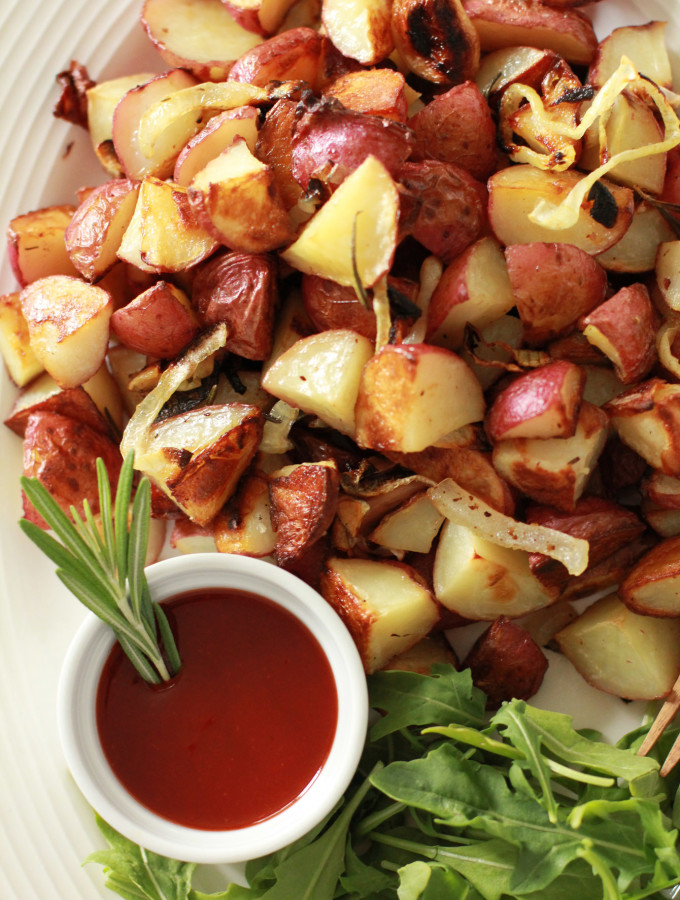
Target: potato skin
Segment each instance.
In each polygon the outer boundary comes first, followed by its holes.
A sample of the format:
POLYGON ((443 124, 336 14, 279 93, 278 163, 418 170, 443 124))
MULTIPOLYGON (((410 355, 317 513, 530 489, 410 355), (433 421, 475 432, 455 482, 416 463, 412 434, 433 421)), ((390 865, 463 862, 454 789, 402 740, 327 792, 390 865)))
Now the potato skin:
POLYGON ((548 666, 548 660, 527 631, 506 617, 500 616, 477 641, 464 661, 464 665, 470 668, 474 684, 486 692, 489 707, 496 708, 504 701, 514 698, 527 700, 538 691, 548 666))
POLYGON ((278 303, 277 272, 278 268, 275 258, 266 254, 232 251, 217 257, 204 264, 194 279, 192 298, 198 312, 207 324, 226 323, 228 330, 226 349, 249 360, 266 360, 272 349, 275 310, 278 303))
MULTIPOLYGON (((112 487, 113 492, 116 488, 122 462, 118 446, 110 437, 84 423, 57 413, 44 411, 30 414, 27 421, 24 438, 23 474, 28 477, 36 477, 46 487, 63 510, 68 513, 72 504, 82 512, 82 502, 87 499, 95 515, 99 510, 96 458, 100 457, 104 460, 112 487)), ((44 529, 47 525, 24 495, 24 516, 44 529)))

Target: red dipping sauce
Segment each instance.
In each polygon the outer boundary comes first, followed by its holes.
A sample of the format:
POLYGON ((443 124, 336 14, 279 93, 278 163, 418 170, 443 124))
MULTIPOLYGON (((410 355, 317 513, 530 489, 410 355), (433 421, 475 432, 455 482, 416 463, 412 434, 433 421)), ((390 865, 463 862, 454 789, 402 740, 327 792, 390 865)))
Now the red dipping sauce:
POLYGON ((335 734, 338 711, 337 695, 331 668, 316 638, 294 615, 260 595, 229 589, 205 589, 180 594, 163 603, 177 640, 183 668, 169 685, 152 686, 142 680, 116 642, 104 666, 97 693, 97 722, 102 748, 115 774, 131 795, 156 814, 186 827, 215 830, 242 828, 268 818, 292 803, 314 780, 328 756, 335 734))

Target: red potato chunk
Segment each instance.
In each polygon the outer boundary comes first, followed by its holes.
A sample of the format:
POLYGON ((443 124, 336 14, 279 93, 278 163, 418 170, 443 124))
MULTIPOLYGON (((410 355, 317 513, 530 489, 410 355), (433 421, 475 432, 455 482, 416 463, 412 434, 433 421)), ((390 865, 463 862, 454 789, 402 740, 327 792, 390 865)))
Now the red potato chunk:
POLYGON ((466 81, 437 96, 409 119, 408 124, 415 134, 416 142, 412 155, 413 160, 434 159, 460 166, 482 182, 498 168, 498 157, 496 126, 487 103, 481 91, 474 82, 466 81))
POLYGON ((519 438, 503 440, 495 444, 493 452, 493 463, 500 475, 524 494, 538 502, 554 506, 567 511, 573 510, 575 503, 583 493, 605 444, 608 428, 608 420, 605 411, 584 401, 581 405, 575 434, 570 437, 541 439, 519 438))
POLYGON ((656 359, 656 335, 658 320, 647 289, 643 284, 634 284, 621 289, 612 297, 597 307, 583 319, 583 333, 590 342, 601 350, 613 362, 618 378, 625 384, 635 384, 648 374, 656 359))
POLYGON ((263 254, 251 254, 234 251, 219 256, 211 260, 202 267, 194 279, 192 297, 197 310, 207 324, 226 322, 228 330, 226 349, 247 359, 266 360, 272 351, 275 308, 278 302, 277 265, 274 257, 263 254))
POLYGON ((291 162, 293 176, 305 191, 313 177, 331 181, 335 185, 341 182, 370 156, 376 157, 393 177, 411 154, 413 138, 409 129, 401 123, 345 109, 334 100, 322 100, 297 120, 293 136, 291 162))
POLYGON ((487 414, 485 425, 488 436, 493 442, 506 438, 550 438, 572 436, 575 430, 585 383, 585 374, 579 366, 563 360, 558 360, 521 375, 496 396, 487 414))
POLYGON ((486 692, 488 708, 497 708, 503 702, 514 698, 528 700, 539 690, 548 666, 546 656, 527 630, 501 615, 477 641, 465 659, 464 666, 469 667, 474 684, 486 692))
MULTIPOLYGON (((24 453, 22 473, 28 477, 36 477, 50 492, 61 508, 68 514, 71 505, 75 506, 82 515, 83 500, 88 501, 95 515, 99 510, 96 458, 100 457, 104 460, 112 487, 115 492, 122 461, 118 446, 112 438, 82 422, 54 412, 34 412, 27 419, 23 443, 24 453)), ((24 496, 24 515, 31 521, 46 529, 46 523, 24 496)))
POLYGON ((461 167, 436 160, 427 160, 420 162, 407 162, 400 169, 398 179, 404 190, 401 196, 400 220, 399 224, 401 236, 410 235, 432 253, 448 264, 460 254, 479 237, 486 223, 486 188, 461 167))
POLYGON ((155 358, 173 359, 196 337, 200 329, 200 323, 187 296, 182 290, 167 282, 159 281, 128 304, 114 312, 111 318, 111 329, 121 342, 131 349, 155 358))
POLYGON ((538 242, 506 246, 505 254, 509 276, 519 314, 525 328, 524 339, 531 345, 541 344, 564 334, 571 329, 580 317, 588 314, 605 299, 607 287, 607 273, 588 253, 570 244, 538 242))
MULTIPOLYGON (((589 574, 602 563, 627 547, 631 547, 645 532, 645 524, 633 511, 613 501, 598 496, 584 496, 579 499, 570 513, 547 506, 529 506, 525 516, 527 522, 558 530, 589 542, 588 568, 584 571, 589 574)), ((565 585, 572 581, 565 567, 560 563, 540 553, 531 553, 529 562, 532 572, 546 585, 565 585)))
POLYGON ((324 62, 329 39, 308 27, 297 27, 274 36, 243 54, 235 63, 229 73, 228 80, 248 83, 263 87, 273 81, 306 81, 315 91, 320 85, 324 69, 324 62))
POLYGON ((272 474, 269 485, 271 521, 277 535, 275 551, 277 562, 289 564, 298 559, 327 532, 335 515, 339 493, 339 473, 336 465, 332 460, 318 463, 304 463, 286 468, 272 474))
POLYGON ((526 45, 553 50, 571 63, 587 65, 594 59, 598 43, 591 21, 577 9, 563 8, 553 9, 550 5, 532 0, 514 0, 510 4, 505 0, 463 0, 464 7, 479 35, 482 51, 489 51, 504 47, 526 45))
POLYGON ((89 281, 98 279, 113 267, 118 261, 117 255, 123 235, 133 216, 139 192, 139 184, 128 179, 113 179, 94 189, 78 207, 66 229, 64 237, 66 249, 74 266, 83 277, 89 281))

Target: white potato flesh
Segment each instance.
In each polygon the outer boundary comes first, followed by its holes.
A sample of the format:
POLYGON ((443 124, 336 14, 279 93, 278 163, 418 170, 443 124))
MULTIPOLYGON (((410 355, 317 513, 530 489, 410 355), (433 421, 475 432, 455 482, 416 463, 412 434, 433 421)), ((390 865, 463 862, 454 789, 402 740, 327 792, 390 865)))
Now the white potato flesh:
POLYGON ((539 525, 520 522, 498 511, 460 486, 452 478, 447 478, 429 491, 429 495, 439 510, 449 519, 472 530, 483 539, 508 548, 542 553, 563 563, 571 574, 578 575, 586 569, 588 562, 588 542, 559 531, 539 525))
POLYGON ((444 516, 438 511, 424 491, 410 500, 398 509, 386 515, 370 535, 370 540, 391 550, 409 552, 428 553, 437 534, 444 520, 444 516))
POLYGON ((399 196, 396 185, 383 165, 374 156, 369 156, 356 170, 349 175, 303 229, 297 240, 281 254, 285 261, 302 272, 330 279, 346 286, 356 286, 355 263, 359 281, 365 287, 371 287, 388 272, 392 262, 397 241, 397 226, 399 210, 399 196))
POLYGON ((595 59, 589 70, 588 82, 600 88, 616 70, 624 56, 631 60, 637 70, 660 86, 670 89, 673 85, 671 66, 666 41, 666 31, 667 23, 663 21, 654 21, 638 26, 625 26, 615 29, 599 43, 595 59))
POLYGON ((394 49, 391 22, 391 2, 387 0, 323 0, 322 9, 322 21, 325 29, 333 44, 343 55, 366 65, 373 65, 385 59, 394 49))
POLYGON ((226 78, 230 64, 244 53, 261 43, 262 37, 245 29, 234 20, 220 0, 146 0, 142 13, 142 21, 147 32, 161 55, 169 65, 180 65, 184 63, 203 78, 219 80, 226 78))
POLYGON ((348 329, 333 329, 301 339, 280 355, 268 369, 263 379, 263 387, 272 395, 303 411, 317 416, 332 427, 345 434, 353 435, 355 430, 355 407, 362 370, 373 353, 373 345, 368 339, 348 329))
POLYGON ((436 553, 433 580, 436 598, 445 607, 470 620, 492 620, 502 615, 513 618, 547 606, 555 600, 556 594, 545 587, 531 572, 529 566, 529 554, 525 551, 503 547, 485 540, 469 528, 448 520, 442 528, 436 553))
POLYGON ((270 512, 270 500, 268 479, 257 475, 246 478, 238 494, 238 500, 233 511, 230 506, 222 513, 217 516, 214 525, 214 538, 216 547, 219 552, 232 553, 260 558, 270 556, 276 548, 277 536, 272 527, 270 512))
POLYGON ((109 324, 113 309, 112 296, 103 289, 72 277, 55 275, 40 279, 23 290, 21 294, 22 311, 28 325, 31 348, 46 370, 62 388, 79 386, 95 374, 104 361, 109 339, 109 324))
POLYGON ((655 267, 659 245, 674 240, 675 232, 660 210, 644 200, 636 206, 631 225, 621 239, 609 249, 598 255, 597 262, 607 270, 614 272, 641 273, 651 272, 655 267))
POLYGON ((12 380, 18 387, 23 387, 43 371, 44 367, 32 349, 30 343, 30 338, 27 324, 21 309, 20 292, 14 292, 0 297, 0 352, 12 380))
POLYGON ((178 157, 174 172, 173 180, 179 185, 188 186, 196 174, 200 171, 213 159, 230 146, 236 137, 242 137, 250 151, 254 152, 257 139, 257 128, 258 114, 254 107, 247 107, 237 110, 227 111, 214 117, 202 131, 189 141, 178 157))
POLYGON ((673 310, 680 310, 680 240, 669 240, 659 245, 655 263, 656 283, 667 305, 673 310))
POLYGON ((669 693, 680 671, 680 619, 655 618, 634 613, 623 604, 616 594, 611 594, 593 604, 573 622, 557 633, 556 638, 561 650, 587 682, 602 691, 628 699, 641 700, 661 698, 669 693))
MULTIPOLYGON (((588 171, 594 170, 611 157, 627 150, 660 143, 663 139, 663 129, 656 117, 654 110, 643 100, 632 94, 620 94, 614 101, 608 115, 605 128, 606 145, 601 151, 599 121, 589 128, 584 137, 583 149, 579 162, 579 167, 588 171)), ((656 154, 621 163, 607 173, 611 179, 621 184, 659 194, 663 188, 666 166, 666 154, 656 154)))
POLYGON ((383 667, 390 659, 414 645, 430 631, 439 618, 438 608, 429 590, 412 576, 407 568, 394 563, 373 560, 331 558, 328 562, 324 596, 338 611, 357 643, 366 672, 373 672, 383 667))

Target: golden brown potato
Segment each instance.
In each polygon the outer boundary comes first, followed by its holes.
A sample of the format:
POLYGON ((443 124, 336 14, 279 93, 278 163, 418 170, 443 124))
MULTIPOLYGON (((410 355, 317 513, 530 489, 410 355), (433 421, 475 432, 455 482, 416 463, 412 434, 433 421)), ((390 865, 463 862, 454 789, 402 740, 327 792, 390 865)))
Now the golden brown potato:
MULTIPOLYGON (((96 458, 101 457, 105 464, 114 491, 122 462, 119 449, 116 443, 109 435, 86 424, 56 412, 41 411, 30 414, 26 423, 23 441, 23 474, 29 477, 36 477, 48 490, 62 509, 68 513, 71 505, 75 506, 79 513, 83 514, 82 501, 87 500, 95 514, 99 511, 98 484, 96 469, 96 458)), ((46 523, 24 496, 24 516, 42 527, 46 527, 46 523)))
POLYGON ((43 366, 31 347, 28 326, 22 311, 20 299, 20 291, 10 293, 0 296, 0 351, 10 377, 18 387, 23 387, 43 371, 43 366))
POLYGON ((8 258, 14 274, 19 284, 23 287, 34 281, 49 275, 77 275, 76 270, 67 252, 64 237, 67 228, 77 207, 67 204, 43 208, 14 217, 9 223, 7 231, 8 258))
POLYGON ((439 617, 439 609, 431 593, 413 568, 398 562, 367 559, 345 559, 330 557, 321 578, 321 593, 344 621, 357 646, 366 672, 370 673, 382 668, 393 658, 413 646, 432 629, 439 617))
POLYGON ((397 51, 410 71, 424 80, 439 84, 455 84, 475 77, 480 57, 480 41, 476 30, 469 18, 461 0, 394 0, 392 7, 392 32, 397 51))
POLYGON ((216 548, 219 552, 232 553, 260 558, 268 556, 273 553, 276 545, 276 534, 272 526, 270 512, 269 481, 267 477, 255 470, 242 479, 236 492, 214 519, 211 529, 216 548))
POLYGON ((659 378, 653 378, 630 388, 608 402, 604 407, 619 438, 655 469, 671 476, 680 476, 680 385, 668 383, 659 378))
POLYGON ((499 474, 523 493, 537 502, 555 506, 566 511, 571 511, 584 490, 604 447, 608 431, 608 419, 605 412, 591 404, 585 402, 581 405, 575 434, 571 437, 542 439, 522 438, 502 440, 495 445, 493 451, 493 463, 499 474))
POLYGON ((194 177, 188 189, 189 200, 198 220, 219 241, 234 250, 255 253, 267 252, 280 247, 292 240, 294 233, 293 226, 277 190, 273 170, 253 156, 242 138, 236 138, 232 144, 194 177))
POLYGON ((305 463, 285 468, 272 474, 269 485, 272 525, 276 534, 275 556, 280 564, 289 563, 300 556, 328 530, 335 514, 339 493, 339 473, 336 465, 332 460, 318 463, 305 463))
POLYGON ((324 90, 324 95, 339 100, 344 107, 361 113, 375 115, 403 123, 407 120, 408 105, 405 88, 405 79, 402 73, 386 68, 378 68, 344 73, 330 83, 324 90))
POLYGON ((292 174, 292 149, 293 135, 296 118, 297 103, 292 100, 280 99, 267 112, 263 123, 260 128, 254 152, 257 158, 270 167, 278 191, 286 209, 290 210, 302 198, 303 190, 292 174))
POLYGON ((410 671, 425 675, 431 674, 432 666, 436 664, 449 664, 457 667, 458 663, 455 652, 443 634, 439 632, 434 632, 422 638, 419 642, 390 660, 384 668, 390 670, 410 671))

